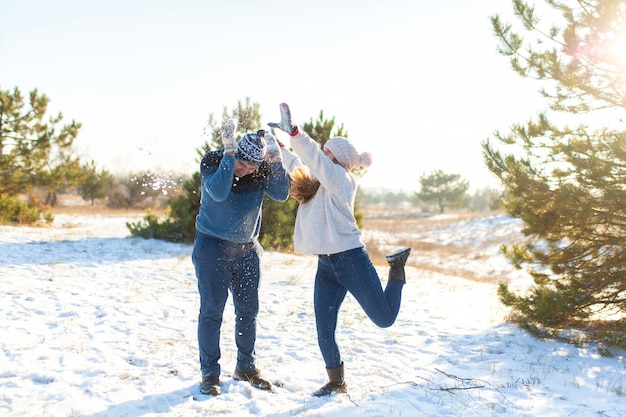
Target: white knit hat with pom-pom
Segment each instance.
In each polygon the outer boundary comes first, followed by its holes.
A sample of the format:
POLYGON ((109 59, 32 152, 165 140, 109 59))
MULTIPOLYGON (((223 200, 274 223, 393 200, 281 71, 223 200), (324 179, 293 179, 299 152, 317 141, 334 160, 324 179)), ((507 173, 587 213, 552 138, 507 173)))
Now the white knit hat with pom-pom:
POLYGON ((324 148, 332 152, 332 153, 340 164, 349 171, 359 167, 367 167, 371 165, 372 161, 372 155, 368 152, 359 153, 352 142, 348 139, 343 137, 334 137, 325 143, 324 148))

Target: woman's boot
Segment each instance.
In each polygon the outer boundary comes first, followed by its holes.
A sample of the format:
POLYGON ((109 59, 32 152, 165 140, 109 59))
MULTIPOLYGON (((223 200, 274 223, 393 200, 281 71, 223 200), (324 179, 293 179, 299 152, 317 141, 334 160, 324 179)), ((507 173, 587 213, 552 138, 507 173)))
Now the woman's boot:
POLYGON ((405 284, 406 280, 404 267, 412 248, 404 247, 406 248, 401 248, 385 256, 390 267, 388 281, 397 281, 405 284))
POLYGON ((313 393, 314 396, 326 396, 332 394, 333 392, 340 393, 347 393, 347 386, 344 380, 344 367, 342 362, 339 366, 331 368, 326 368, 327 373, 330 381, 325 385, 313 393))

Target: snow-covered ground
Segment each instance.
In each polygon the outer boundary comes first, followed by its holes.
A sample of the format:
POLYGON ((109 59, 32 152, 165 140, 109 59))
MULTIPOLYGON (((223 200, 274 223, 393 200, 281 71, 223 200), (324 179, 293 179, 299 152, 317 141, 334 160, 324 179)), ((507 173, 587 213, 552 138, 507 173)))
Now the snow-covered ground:
MULTIPOLYGON (((52 227, 0 227, 0 278, 2 287, 0 309, 0 416, 74 417, 133 416, 339 416, 343 417, 406 416, 626 416, 626 363, 623 356, 603 357, 592 349, 536 339, 504 321, 506 310, 497 302, 495 283, 462 279, 452 275, 409 266, 401 313, 393 328, 381 329, 372 324, 350 296, 341 311, 338 337, 345 362, 349 394, 316 399, 309 394, 327 380, 316 342, 312 301, 315 258, 268 252, 264 254, 257 348, 258 368, 278 386, 270 393, 251 388, 247 383, 231 380, 235 357, 232 303, 227 305, 222 335, 222 396, 210 397, 200 395, 196 338, 197 296, 190 246, 130 237, 124 222, 138 220, 141 216, 89 215, 57 215, 52 227)), ((516 226, 506 215, 461 222, 431 238, 445 242, 444 235, 458 245, 482 239, 491 241, 482 248, 492 256, 465 257, 478 276, 502 275, 505 266, 497 251, 499 231, 516 226)), ((462 258, 437 259, 439 270, 458 268, 462 258)), ((384 281, 387 268, 378 268, 384 281)))

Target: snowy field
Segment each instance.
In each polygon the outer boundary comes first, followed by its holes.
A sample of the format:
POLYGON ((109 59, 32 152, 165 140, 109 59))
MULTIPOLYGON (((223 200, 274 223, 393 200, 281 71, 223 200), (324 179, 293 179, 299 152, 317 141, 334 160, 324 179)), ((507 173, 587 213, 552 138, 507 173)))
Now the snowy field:
MULTIPOLYGON (((536 339, 504 321, 506 310, 497 302, 495 281, 480 278, 506 276, 508 267, 496 249, 519 224, 504 215, 460 221, 453 228, 429 229, 419 240, 432 240, 433 244, 471 245, 472 257, 457 250, 449 257, 413 252, 401 312, 395 325, 388 329, 377 328, 364 315, 354 300, 348 296, 341 313, 338 337, 345 362, 349 394, 316 399, 309 394, 327 381, 324 366, 316 344, 312 299, 315 259, 267 251, 262 262, 261 310, 258 319, 257 364, 263 374, 278 385, 272 393, 252 389, 247 383, 231 380, 235 359, 232 303, 227 304, 222 334, 222 396, 212 397, 200 395, 196 327, 198 303, 190 246, 130 237, 124 222, 140 220, 141 216, 90 215, 57 215, 53 226, 37 228, 0 227, 0 278, 3 286, 0 307, 0 415, 49 417, 160 416, 312 416, 371 417, 448 416, 534 416, 609 417, 626 416, 626 363, 622 354, 603 358, 593 349, 536 339), (448 272, 471 269, 477 279, 463 279, 448 272)), ((381 246, 394 246, 393 238, 405 240, 411 237, 368 230, 365 234, 368 241, 381 237, 381 246)), ((385 281, 386 268, 381 265, 379 272, 385 281)))

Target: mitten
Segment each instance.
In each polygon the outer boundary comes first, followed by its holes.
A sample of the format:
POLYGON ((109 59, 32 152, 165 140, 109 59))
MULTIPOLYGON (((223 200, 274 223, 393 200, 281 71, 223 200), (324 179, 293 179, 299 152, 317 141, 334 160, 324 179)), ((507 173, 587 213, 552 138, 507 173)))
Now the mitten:
POLYGON ((280 106, 281 115, 281 119, 280 123, 268 123, 269 127, 277 128, 287 133, 291 136, 296 136, 298 133, 298 128, 292 124, 290 111, 289 106, 285 103, 281 103, 280 106))
POLYGON ((282 160, 282 155, 279 144, 275 137, 270 133, 266 132, 264 136, 266 143, 266 149, 265 160, 270 163, 278 162, 282 160))
POLYGON ((234 135, 235 131, 235 123, 233 119, 228 119, 225 124, 223 129, 222 136, 222 141, 224 148, 224 153, 232 153, 236 152, 237 148, 235 139, 234 135))

